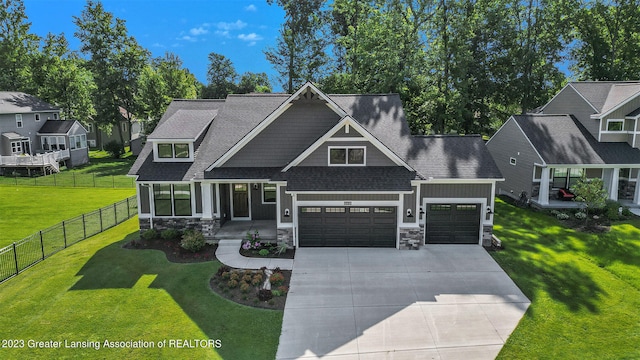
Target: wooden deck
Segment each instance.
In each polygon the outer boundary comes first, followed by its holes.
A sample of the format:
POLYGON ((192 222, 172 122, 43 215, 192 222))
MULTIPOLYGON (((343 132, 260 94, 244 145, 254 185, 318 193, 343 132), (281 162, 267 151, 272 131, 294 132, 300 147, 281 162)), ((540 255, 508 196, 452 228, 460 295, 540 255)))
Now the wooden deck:
POLYGON ((0 167, 7 168, 24 168, 28 169, 41 168, 44 170, 49 169, 53 172, 59 172, 59 161, 65 160, 70 158, 70 150, 61 150, 58 151, 34 155, 22 155, 0 156, 0 167))

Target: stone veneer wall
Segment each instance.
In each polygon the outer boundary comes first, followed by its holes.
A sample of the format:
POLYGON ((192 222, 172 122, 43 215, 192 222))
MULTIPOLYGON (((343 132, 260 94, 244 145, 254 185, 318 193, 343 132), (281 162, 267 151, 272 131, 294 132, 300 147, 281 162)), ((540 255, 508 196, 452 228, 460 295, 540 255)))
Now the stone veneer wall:
POLYGON ((487 247, 491 247, 492 243, 493 225, 483 225, 482 244, 482 246, 487 247))
MULTIPOLYGON (((159 231, 171 228, 180 230, 189 229, 194 229, 202 232, 206 240, 212 240, 214 235, 220 228, 219 220, 215 219, 185 218, 153 218, 153 228, 159 231)), ((151 228, 151 219, 145 218, 140 218, 139 223, 140 231, 142 232, 151 228)))
POLYGON ((277 241, 280 242, 285 242, 288 246, 289 248, 293 248, 293 228, 278 228, 277 231, 277 241))
POLYGON ((415 250, 419 249, 422 244, 424 236, 424 226, 421 225, 419 228, 399 228, 400 233, 399 250, 415 250))

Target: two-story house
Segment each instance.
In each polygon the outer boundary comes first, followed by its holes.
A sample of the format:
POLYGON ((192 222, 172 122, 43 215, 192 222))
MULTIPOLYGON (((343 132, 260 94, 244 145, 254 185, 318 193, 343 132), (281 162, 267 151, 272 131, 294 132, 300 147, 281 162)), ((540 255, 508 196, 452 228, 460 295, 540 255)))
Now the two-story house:
POLYGON ((193 228, 201 230, 208 239, 215 239, 216 232, 230 222, 266 220, 271 222, 278 239, 296 247, 349 246, 413 248, 432 243, 454 243, 489 244, 492 232, 495 185, 502 177, 480 136, 411 136, 398 94, 370 95, 329 95, 308 82, 293 94, 257 94, 229 95, 225 100, 173 100, 128 174, 136 177, 139 206, 140 229, 193 228))
POLYGON ((499 193, 517 197, 524 191, 530 196, 534 205, 541 207, 570 206, 570 203, 556 201, 559 189, 569 189, 581 177, 602 178, 610 199, 619 201, 630 206, 640 205, 640 152, 640 81, 626 82, 585 82, 570 82, 543 107, 537 113, 511 116, 486 144, 505 178, 498 188, 499 193))
POLYGON ((54 171, 58 171, 58 163, 63 160, 70 168, 88 162, 88 148, 86 142, 86 131, 79 122, 72 120, 60 120, 60 109, 34 96, 20 92, 0 92, 0 173, 9 169, 40 169, 54 171))

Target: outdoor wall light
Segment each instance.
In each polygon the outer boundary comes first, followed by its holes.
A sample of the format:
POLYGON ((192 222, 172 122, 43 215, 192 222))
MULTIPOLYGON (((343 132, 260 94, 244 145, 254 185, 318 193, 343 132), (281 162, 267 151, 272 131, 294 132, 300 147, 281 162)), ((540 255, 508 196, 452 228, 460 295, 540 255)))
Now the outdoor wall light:
POLYGON ((290 211, 287 207, 284 211, 284 217, 288 217, 286 218, 290 217, 290 211))
POLYGON ((488 206, 487 209, 487 214, 492 214, 493 212, 490 206, 488 206))
POLYGON ((420 215, 424 215, 425 213, 422 206, 419 208, 419 213, 420 215))
POLYGON ((259 186, 258 182, 257 184, 256 182, 253 187, 255 189, 253 190, 258 190, 259 186))
POLYGON ((412 210, 411 209, 407 209, 406 213, 408 218, 413 218, 412 210))

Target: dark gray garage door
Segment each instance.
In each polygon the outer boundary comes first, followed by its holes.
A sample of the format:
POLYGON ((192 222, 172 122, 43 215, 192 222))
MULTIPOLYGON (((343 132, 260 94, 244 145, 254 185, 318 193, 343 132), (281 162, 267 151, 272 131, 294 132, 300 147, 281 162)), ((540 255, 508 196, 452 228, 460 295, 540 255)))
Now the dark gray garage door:
POLYGON ((479 244, 480 214, 480 204, 428 204, 427 207, 426 243, 432 243, 473 244, 479 244))
POLYGON ((396 247, 396 207, 356 207, 338 206, 336 207, 300 207, 298 224, 299 246, 304 247, 396 247))

